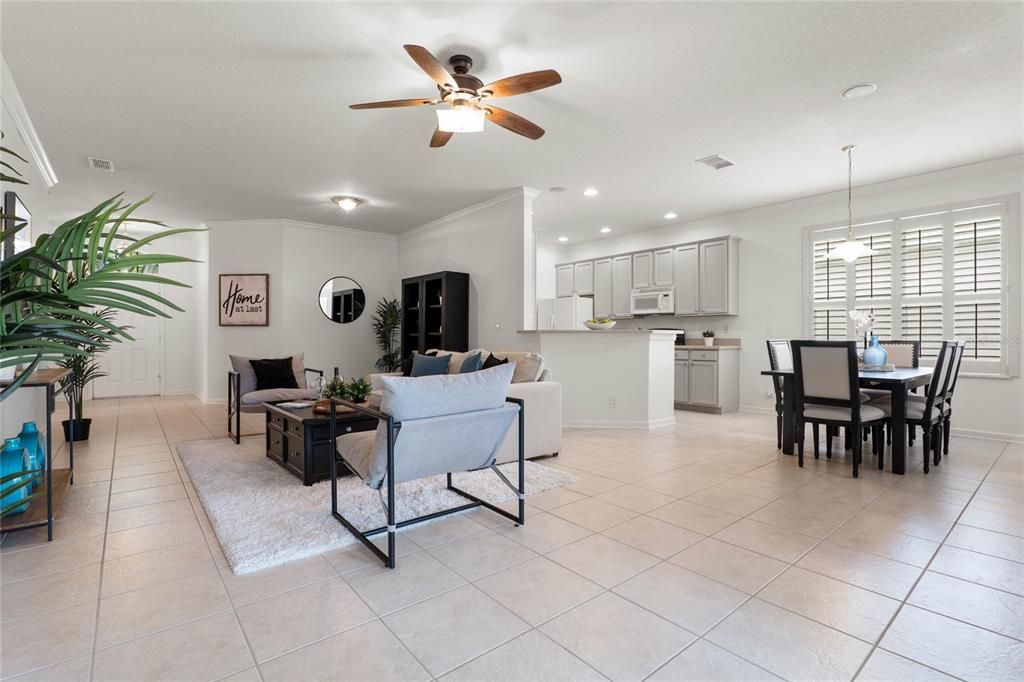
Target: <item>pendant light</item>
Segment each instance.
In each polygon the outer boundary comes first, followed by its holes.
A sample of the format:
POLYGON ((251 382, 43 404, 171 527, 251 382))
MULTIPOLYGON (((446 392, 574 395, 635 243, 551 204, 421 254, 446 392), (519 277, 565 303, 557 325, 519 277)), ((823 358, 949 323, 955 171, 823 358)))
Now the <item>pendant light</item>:
POLYGON ((848 155, 848 229, 847 240, 836 245, 827 252, 827 259, 842 259, 850 264, 861 257, 874 255, 875 252, 863 243, 854 240, 852 217, 852 152, 856 145, 847 145, 841 148, 848 155))

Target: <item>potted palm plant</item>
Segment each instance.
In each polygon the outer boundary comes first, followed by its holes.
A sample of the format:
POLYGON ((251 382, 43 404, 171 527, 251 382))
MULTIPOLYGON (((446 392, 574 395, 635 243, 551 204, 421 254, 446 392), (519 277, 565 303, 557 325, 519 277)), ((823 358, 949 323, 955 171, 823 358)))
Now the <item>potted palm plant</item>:
POLYGON ((378 301, 372 324, 378 347, 382 353, 381 357, 376 361, 376 367, 385 372, 393 372, 401 367, 401 353, 399 339, 401 312, 400 304, 397 298, 383 298, 378 301))
MULTIPOLYGON (((71 374, 64 380, 63 387, 74 405, 76 418, 73 425, 71 420, 63 420, 62 424, 66 441, 81 441, 89 439, 92 419, 83 417, 85 387, 100 377, 107 376, 102 370, 98 356, 109 349, 113 343, 103 335, 98 333, 100 323, 91 322, 86 329, 82 329, 80 333, 90 341, 79 346, 83 353, 68 356, 57 362, 58 366, 71 370, 71 374)), ((96 317, 105 322, 113 321, 118 313, 108 307, 95 312, 96 317)))

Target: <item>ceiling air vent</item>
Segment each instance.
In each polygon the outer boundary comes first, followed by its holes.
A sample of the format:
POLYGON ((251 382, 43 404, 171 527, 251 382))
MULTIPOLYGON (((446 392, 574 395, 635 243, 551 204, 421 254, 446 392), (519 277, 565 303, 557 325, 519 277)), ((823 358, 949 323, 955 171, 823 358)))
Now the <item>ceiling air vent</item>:
POLYGON ((111 161, 88 156, 89 167, 93 169, 111 173, 115 171, 113 163, 111 161))
POLYGON ((694 163, 700 163, 716 170, 720 170, 735 165, 734 162, 718 154, 714 154, 703 158, 697 159, 694 163))

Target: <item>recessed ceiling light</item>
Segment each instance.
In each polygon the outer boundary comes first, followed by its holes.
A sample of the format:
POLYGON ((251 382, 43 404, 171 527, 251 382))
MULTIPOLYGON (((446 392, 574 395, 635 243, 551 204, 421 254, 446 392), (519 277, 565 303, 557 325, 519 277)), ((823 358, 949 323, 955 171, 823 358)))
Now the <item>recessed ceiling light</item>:
POLYGON ((675 219, 678 217, 676 213, 672 212, 669 212, 664 215, 664 219, 670 220, 675 219))
POLYGON ((363 202, 360 199, 349 196, 334 196, 330 200, 339 206, 339 207, 349 213, 363 202))
POLYGON ((553 193, 561 193, 566 191, 566 188, 562 186, 554 186, 549 188, 549 191, 553 193))
POLYGON ((598 195, 599 191, 595 188, 589 187, 583 191, 583 195, 587 197, 592 197, 598 195))
POLYGON ((862 82, 850 86, 842 90, 840 94, 843 99, 857 99, 866 97, 876 92, 878 88, 877 84, 869 82, 862 82))
POLYGON ((603 233, 609 233, 613 230, 609 227, 605 226, 600 228, 600 232, 603 233))
POLYGON ((557 240, 560 242, 567 242, 569 241, 568 237, 564 236, 560 236, 557 240))

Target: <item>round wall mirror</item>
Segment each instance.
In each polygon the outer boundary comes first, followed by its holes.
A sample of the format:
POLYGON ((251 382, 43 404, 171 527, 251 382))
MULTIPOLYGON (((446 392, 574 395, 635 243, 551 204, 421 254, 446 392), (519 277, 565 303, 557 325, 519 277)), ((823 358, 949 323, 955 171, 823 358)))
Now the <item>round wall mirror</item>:
POLYGON ((365 295, 359 284, 350 278, 342 276, 330 278, 321 288, 318 301, 321 312, 329 319, 337 323, 349 323, 359 318, 365 307, 365 295))

